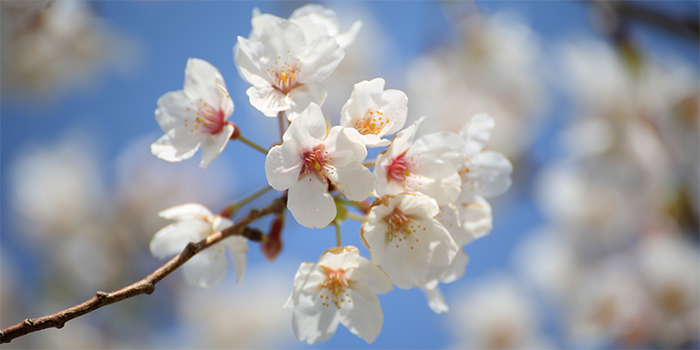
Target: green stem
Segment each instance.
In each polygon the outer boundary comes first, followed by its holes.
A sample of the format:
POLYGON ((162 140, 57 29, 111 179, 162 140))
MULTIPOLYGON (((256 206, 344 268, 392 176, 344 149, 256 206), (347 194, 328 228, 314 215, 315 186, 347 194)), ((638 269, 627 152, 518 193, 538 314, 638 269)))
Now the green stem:
POLYGON ((268 150, 258 145, 252 141, 246 138, 242 135, 239 135, 237 139, 241 141, 247 145, 267 155, 268 154, 268 150))
POLYGON ((336 239, 337 247, 341 247, 341 240, 340 225, 338 221, 336 220, 335 219, 334 223, 336 231, 336 239))
POLYGON ((365 218, 358 215, 352 213, 348 213, 347 216, 349 218, 363 223, 367 220, 365 218))
POLYGON ((236 203, 229 205, 221 212, 229 215, 221 215, 224 216, 232 217, 238 209, 255 199, 259 197, 267 192, 273 188, 269 186, 265 186, 265 187, 252 194, 236 203))

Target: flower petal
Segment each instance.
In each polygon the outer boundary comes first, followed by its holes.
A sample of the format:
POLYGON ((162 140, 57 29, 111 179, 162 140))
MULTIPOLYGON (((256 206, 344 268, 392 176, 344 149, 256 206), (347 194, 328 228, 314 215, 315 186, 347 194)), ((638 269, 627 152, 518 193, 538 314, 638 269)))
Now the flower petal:
POLYGON ((205 142, 201 143, 202 154, 202 158, 199 166, 202 168, 207 168, 209 164, 212 160, 217 158, 224 149, 234 131, 234 126, 230 124, 226 124, 220 132, 216 134, 208 136, 205 142))
POLYGON ((226 239, 218 244, 224 244, 229 250, 236 278, 236 282, 237 284, 241 282, 244 275, 245 269, 247 262, 247 258, 246 253, 248 249, 247 244, 247 240, 242 237, 238 237, 234 236, 226 239))
POLYGON ((327 97, 327 93, 324 84, 314 82, 310 82, 293 88, 288 94, 288 96, 291 102, 291 107, 287 112, 287 116, 290 121, 292 121, 312 103, 321 106, 327 97))
POLYGON ((489 139, 495 124, 493 119, 487 113, 481 113, 473 116, 462 129, 460 133, 461 138, 466 142, 463 151, 466 155, 474 155, 480 152, 483 148, 485 144, 489 139))
POLYGON ((260 61, 264 51, 264 47, 262 43, 239 36, 237 38, 237 43, 234 47, 233 51, 234 57, 238 71, 242 78, 254 86, 260 88, 272 87, 272 82, 271 78, 265 69, 261 66, 260 61))
POLYGON ((149 244, 149 248, 152 255, 158 259, 164 259, 177 254, 181 252, 189 242, 196 241, 202 233, 207 233, 211 231, 211 226, 209 222, 198 220, 188 220, 186 221, 178 221, 163 228, 156 233, 149 244))
POLYGON ((308 174, 300 178, 297 184, 289 188, 287 206, 298 223, 309 228, 322 228, 327 226, 336 216, 336 206, 333 198, 328 192, 328 186, 326 182, 321 180, 314 174, 308 174))
POLYGON ((305 302, 295 305, 292 314, 292 327, 296 338, 301 341, 306 340, 307 344, 312 344, 329 340, 334 334, 340 322, 340 318, 338 309, 324 306, 320 301, 320 289, 319 294, 316 296, 314 302, 310 303, 305 302))
POLYGON ((350 97, 341 110, 341 118, 340 125, 347 127, 353 128, 358 121, 363 118, 368 111, 375 103, 375 101, 379 100, 381 95, 384 90, 385 81, 381 78, 376 78, 370 81, 363 81, 354 85, 353 90, 350 97))
POLYGON ((469 172, 465 174, 467 179, 476 183, 473 189, 475 193, 487 198, 502 194, 511 186, 512 181, 510 176, 512 172, 512 165, 508 159, 503 155, 497 152, 490 151, 486 151, 480 153, 472 158, 470 164, 468 164, 469 172))
POLYGON ((191 285, 203 288, 210 288, 222 281, 228 268, 228 261, 220 246, 215 245, 194 256, 183 265, 183 271, 186 281, 191 285))
POLYGON ((311 150, 320 143, 326 136, 326 122, 319 104, 311 103, 305 110, 296 117, 283 136, 283 140, 285 141, 292 139, 296 141, 304 150, 311 150))
POLYGON ((348 199, 352 201, 362 201, 367 198, 374 187, 374 177, 368 169, 359 163, 353 163, 341 168, 334 168, 333 173, 327 172, 327 177, 338 190, 341 193, 348 199))
POLYGON ((449 312, 449 308, 445 301, 444 296, 439 287, 436 287, 432 289, 423 289, 427 299, 428 305, 432 311, 438 314, 449 312))
POLYGON ((202 140, 199 134, 193 135, 185 128, 173 128, 167 132, 151 145, 151 153, 161 159, 171 162, 179 162, 191 158, 199 148, 202 140))
POLYGON ((192 102, 201 99, 213 105, 219 105, 220 100, 217 91, 220 91, 218 82, 223 82, 223 78, 217 68, 207 61, 197 58, 189 58, 186 67, 185 72, 184 93, 192 102))
POLYGON ((340 309, 340 321, 351 333, 360 337, 371 344, 381 332, 383 321, 383 315, 379 301, 376 295, 367 286, 360 284, 351 284, 348 293, 348 298, 352 302, 344 303, 340 309))
POLYGON ((297 55, 300 70, 297 79, 298 82, 304 84, 310 82, 319 82, 329 77, 336 69, 344 57, 345 53, 340 47, 334 38, 327 36, 323 36, 315 39, 308 45, 302 48, 297 55))
POLYGON ((366 158, 367 152, 360 134, 355 129, 338 126, 334 126, 329 132, 324 141, 325 149, 329 157, 328 162, 337 167, 342 167, 354 163, 359 164, 366 158))
POLYGON ((249 97, 250 104, 268 117, 277 117, 278 112, 286 110, 291 107, 291 100, 287 95, 272 87, 271 85, 266 87, 258 87, 254 85, 247 89, 246 93, 249 97))
POLYGON ((360 20, 354 22, 351 26, 349 30, 344 33, 339 34, 335 36, 335 38, 341 48, 345 48, 351 44, 355 41, 363 24, 360 20))
POLYGON ((163 131, 166 132, 178 126, 184 125, 184 119, 196 120, 196 111, 190 108, 190 104, 191 102, 182 90, 167 92, 159 98, 157 102, 158 107, 155 111, 155 116, 156 120, 163 131))
POLYGON ((282 191, 290 188, 294 186, 298 183, 303 163, 296 141, 292 140, 287 140, 281 145, 273 147, 268 153, 265 164, 265 171, 268 182, 275 190, 282 191))
POLYGON ((369 260, 363 257, 360 257, 358 266, 347 273, 347 278, 366 286, 375 294, 385 294, 392 290, 393 286, 389 278, 383 270, 376 265, 372 264, 369 260))
POLYGON ((158 216, 166 219, 175 220, 185 220, 198 219, 202 221, 211 222, 212 220, 212 215, 213 215, 209 209, 202 205, 197 203, 187 203, 181 205, 175 206, 162 211, 158 213, 158 216))

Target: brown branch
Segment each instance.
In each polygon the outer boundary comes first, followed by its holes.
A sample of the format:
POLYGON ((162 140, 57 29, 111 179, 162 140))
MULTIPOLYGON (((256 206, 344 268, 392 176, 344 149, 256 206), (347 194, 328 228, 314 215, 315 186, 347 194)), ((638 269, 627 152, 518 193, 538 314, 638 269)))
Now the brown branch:
POLYGON ((258 242, 262 240, 262 233, 258 230, 246 227, 252 222, 264 216, 282 212, 286 205, 286 194, 261 209, 253 209, 233 225, 219 232, 214 233, 197 243, 191 242, 186 246, 182 252, 140 281, 113 292, 107 293, 99 291, 90 299, 80 304, 56 313, 33 319, 28 319, 9 327, 0 330, 0 343, 8 343, 12 340, 30 333, 49 328, 62 328, 66 322, 91 312, 102 307, 142 294, 152 294, 157 283, 183 265, 196 254, 228 237, 239 235, 258 242))

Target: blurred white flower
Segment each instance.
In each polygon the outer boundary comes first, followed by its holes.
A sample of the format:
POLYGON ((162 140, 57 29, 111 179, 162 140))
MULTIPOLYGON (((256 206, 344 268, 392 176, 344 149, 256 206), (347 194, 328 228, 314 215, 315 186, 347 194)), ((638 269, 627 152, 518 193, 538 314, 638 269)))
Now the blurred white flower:
MULTIPOLYGON (((152 255, 160 260, 180 253, 189 242, 198 242, 213 233, 227 228, 233 224, 231 220, 211 213, 206 207, 195 203, 189 203, 170 208, 159 213, 161 217, 177 221, 165 227, 155 234, 149 246, 152 255)), ((238 236, 232 236, 202 251, 193 257, 183 265, 183 271, 186 281, 192 285, 207 288, 214 286, 223 280, 228 269, 228 264, 224 248, 229 249, 237 281, 242 279, 246 263, 247 242, 245 238, 238 236)))
POLYGON ((89 2, 70 0, 65 1, 2 1, 2 54, 3 88, 22 93, 35 102, 41 98, 53 98, 97 80, 96 75, 105 68, 128 68, 135 57, 138 49, 135 41, 111 27, 102 19, 96 16, 89 2))
POLYGON ((355 129, 336 126, 327 132, 325 120, 319 106, 313 103, 294 120, 283 136, 284 144, 273 147, 266 158, 265 171, 270 186, 279 191, 289 189, 287 206, 295 218, 301 225, 311 228, 324 228, 336 217, 336 208, 333 197, 329 194, 329 185, 333 185, 339 192, 352 201, 361 201, 367 198, 374 185, 373 177, 367 168, 361 164, 367 155, 367 151, 359 133, 355 129))
MULTIPOLYGON (((287 117, 291 120, 311 103, 322 104, 326 96, 325 86, 319 82, 329 77, 344 57, 344 52, 333 37, 317 33, 313 41, 306 41, 303 28, 292 21, 269 15, 262 15, 253 18, 253 31, 248 39, 238 36, 238 41, 234 48, 234 59, 242 78, 252 85, 246 92, 250 99, 250 103, 268 117, 275 117, 280 112, 287 111, 287 117)), ((318 31, 326 28, 314 28, 318 31)))
POLYGON ((294 278, 294 289, 285 307, 293 308, 292 327, 298 340, 306 340, 309 345, 330 339, 336 331, 338 324, 343 324, 352 333, 360 337, 371 344, 381 332, 383 321, 383 314, 376 294, 386 294, 394 288, 384 271, 359 254, 359 250, 354 247, 338 247, 329 249, 319 259, 318 264, 302 263, 294 278))
POLYGON ((206 168, 213 159, 217 158, 223 150, 234 131, 234 126, 226 120, 233 114, 234 105, 227 91, 223 78, 217 68, 206 61, 195 58, 189 58, 185 70, 185 80, 183 90, 169 92, 160 97, 157 102, 158 106, 155 112, 156 120, 165 134, 151 145, 151 150, 154 155, 169 162, 177 162, 191 158, 198 149, 202 148, 202 159, 199 167, 206 168))
POLYGON ((359 131, 367 147, 389 146, 390 141, 381 137, 395 133, 403 128, 408 111, 407 107, 408 97, 400 90, 384 90, 385 81, 381 78, 377 78, 370 81, 365 81, 355 84, 351 96, 342 108, 340 126, 354 128, 359 131))
POLYGON ((362 242, 369 250, 372 263, 380 265, 397 287, 404 289, 415 287, 424 287, 430 282, 444 278, 451 268, 459 249, 449 232, 434 218, 440 210, 435 200, 427 196, 415 193, 402 193, 395 196, 386 194, 373 204, 361 229, 362 242))
POLYGON ((541 45, 538 36, 519 18, 511 13, 481 14, 474 13, 463 18, 458 24, 462 29, 460 46, 453 48, 438 48, 415 59, 406 70, 412 73, 406 75, 407 92, 411 99, 411 108, 415 116, 426 115, 441 116, 434 119, 422 129, 421 134, 445 130, 458 130, 465 122, 464 116, 485 112, 494 117, 498 126, 487 146, 502 152, 512 159, 518 157, 529 147, 538 131, 539 123, 535 123, 547 107, 548 99, 543 77, 541 45))
POLYGON ((386 151, 378 155, 375 162, 374 174, 377 182, 376 192, 380 195, 391 194, 395 195, 405 192, 419 192, 435 199, 440 206, 454 201, 459 196, 462 183, 458 170, 463 166, 466 156, 461 152, 464 148, 464 143, 458 135, 444 132, 425 135, 413 143, 418 125, 424 120, 420 120, 398 133, 386 151))
POLYGON ((539 321, 533 304, 523 287, 518 285, 516 281, 506 275, 490 277, 477 283, 473 288, 456 296, 456 302, 450 317, 449 325, 456 339, 455 348, 494 349, 509 349, 546 348, 549 344, 539 334, 539 321))

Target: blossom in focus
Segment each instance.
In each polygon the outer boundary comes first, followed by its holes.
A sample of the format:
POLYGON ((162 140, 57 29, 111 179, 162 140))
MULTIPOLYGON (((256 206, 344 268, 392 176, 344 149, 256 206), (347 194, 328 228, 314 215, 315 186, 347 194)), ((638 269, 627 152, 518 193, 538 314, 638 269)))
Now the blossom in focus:
POLYGON ((280 112, 288 112, 287 117, 291 120, 311 103, 322 104, 327 94, 324 86, 321 82, 332 74, 344 57, 344 51, 333 37, 326 35, 316 35, 313 41, 308 41, 301 26, 291 21, 270 15, 262 15, 253 18, 253 30, 248 38, 238 37, 238 41, 234 48, 234 58, 241 77, 252 85, 246 92, 252 105, 268 117, 274 117, 280 112))
POLYGON ((189 58, 185 70, 185 80, 183 90, 169 92, 160 97, 157 102, 158 106, 155 112, 156 120, 165 134, 151 145, 151 152, 159 158, 172 162, 177 162, 191 158, 198 149, 202 148, 202 159, 199 167, 206 168, 213 159, 217 158, 223 150, 234 131, 234 126, 226 120, 233 114, 234 105, 227 91, 223 78, 217 68, 206 61, 195 58, 189 58))
POLYGON ((373 205, 361 230, 362 243, 369 249, 372 263, 380 265, 397 287, 404 289, 415 287, 425 287, 428 282, 442 279, 450 270, 459 249, 448 230, 434 218, 439 211, 436 201, 428 196, 416 193, 404 193, 396 195, 385 195, 373 205))
POLYGON ((370 81, 365 81, 355 84, 351 96, 342 108, 340 126, 355 128, 360 132, 367 147, 389 146, 390 141, 381 137, 395 133, 402 129, 405 123, 408 110, 407 106, 408 100, 406 94, 401 91, 392 89, 384 90, 385 81, 381 78, 377 78, 370 81))
POLYGON ((425 135, 413 143, 417 128, 423 119, 420 120, 398 133, 393 141, 386 151, 377 156, 374 171, 377 183, 376 191, 381 196, 388 194, 396 195, 405 192, 419 192, 435 199, 440 206, 454 201, 460 195, 462 182, 458 171, 464 165, 465 157, 462 152, 465 146, 461 138, 455 134, 443 132, 425 135))
POLYGON ((283 144, 273 147, 268 153, 265 164, 265 170, 269 185, 280 192, 289 188, 287 206, 296 220, 303 226, 321 228, 327 226, 336 216, 336 208, 334 200, 329 191, 329 185, 333 186, 348 199, 354 201, 361 201, 367 198, 374 185, 373 177, 367 168, 360 163, 366 158, 367 151, 359 133, 354 129, 337 126, 327 131, 325 120, 319 106, 313 103, 294 120, 283 136, 283 144))
POLYGON ((302 263, 294 278, 294 289, 285 307, 293 308, 292 325, 297 340, 305 340, 310 344, 328 340, 333 336, 339 324, 343 324, 352 333, 360 337, 371 344, 381 332, 383 320, 383 314, 376 294, 384 294, 392 290, 393 286, 386 274, 378 267, 365 258, 360 256, 359 250, 354 247, 338 247, 329 249, 319 259, 318 264, 302 263))
MULTIPOLYGON (((160 260, 180 253, 189 242, 198 242, 213 233, 227 228, 233 224, 231 220, 217 215, 213 215, 210 210, 200 204, 190 203, 170 208, 160 212, 159 216, 176 221, 157 232, 151 241, 149 247, 152 255, 160 260)), ((223 280, 228 268, 228 264, 225 252, 225 247, 229 250, 237 280, 240 281, 243 275, 246 263, 247 242, 242 236, 232 236, 202 251, 193 257, 183 265, 183 271, 186 280, 189 284, 205 288, 211 287, 223 280)))

